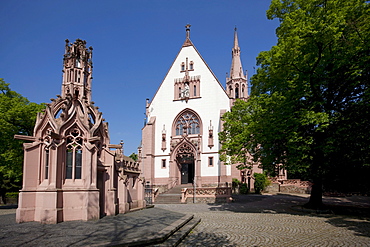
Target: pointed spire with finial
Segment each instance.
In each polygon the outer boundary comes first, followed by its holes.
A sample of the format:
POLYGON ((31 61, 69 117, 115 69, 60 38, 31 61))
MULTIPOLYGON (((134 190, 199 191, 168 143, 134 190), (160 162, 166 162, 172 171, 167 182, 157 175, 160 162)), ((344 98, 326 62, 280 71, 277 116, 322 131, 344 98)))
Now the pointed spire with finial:
POLYGON ((232 49, 232 63, 230 71, 230 78, 245 78, 244 72, 242 66, 240 56, 240 48, 238 44, 237 28, 235 26, 234 31, 234 45, 232 49))
POLYGON ((240 55, 240 48, 238 42, 237 28, 235 26, 234 31, 234 44, 232 50, 232 62, 229 75, 227 75, 226 82, 226 90, 231 100, 231 105, 233 105, 236 99, 239 98, 243 100, 248 100, 248 83, 247 74, 243 70, 240 55))
POLYGON ((191 25, 189 24, 188 24, 185 26, 186 30, 186 39, 183 45, 183 47, 189 46, 193 46, 193 45, 190 39, 190 29, 191 25))

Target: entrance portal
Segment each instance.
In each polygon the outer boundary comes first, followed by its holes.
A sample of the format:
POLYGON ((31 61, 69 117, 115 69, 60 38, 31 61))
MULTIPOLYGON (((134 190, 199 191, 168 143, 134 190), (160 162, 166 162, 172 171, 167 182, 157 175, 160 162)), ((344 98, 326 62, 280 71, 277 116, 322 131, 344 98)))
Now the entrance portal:
POLYGON ((186 143, 179 144, 181 145, 178 150, 176 155, 176 159, 178 167, 180 174, 181 180, 181 184, 184 184, 193 183, 195 174, 195 154, 194 150, 190 144, 191 143, 184 142, 186 143))
POLYGON ((184 184, 193 183, 194 179, 194 162, 190 163, 182 163, 181 166, 181 184, 184 184))

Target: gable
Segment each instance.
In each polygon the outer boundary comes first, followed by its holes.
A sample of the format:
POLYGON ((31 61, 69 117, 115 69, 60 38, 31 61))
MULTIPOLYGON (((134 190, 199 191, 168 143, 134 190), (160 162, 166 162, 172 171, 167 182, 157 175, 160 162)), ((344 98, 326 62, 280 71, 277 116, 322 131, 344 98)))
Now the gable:
POLYGON ((190 97, 186 102, 190 107, 196 101, 206 102, 208 104, 217 104, 217 102, 227 102, 228 106, 229 99, 223 87, 205 61, 197 50, 193 45, 188 46, 183 46, 179 52, 154 96, 148 107, 148 120, 155 109, 160 105, 174 103, 178 101, 182 103, 185 101, 180 97, 181 91, 184 90, 184 77, 188 74, 190 81, 189 85, 190 97))

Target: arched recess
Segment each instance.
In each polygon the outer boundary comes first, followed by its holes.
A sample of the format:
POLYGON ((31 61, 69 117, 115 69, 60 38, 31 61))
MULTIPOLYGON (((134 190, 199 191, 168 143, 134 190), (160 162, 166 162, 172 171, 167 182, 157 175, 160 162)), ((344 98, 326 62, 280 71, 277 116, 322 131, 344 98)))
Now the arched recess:
POLYGON ((203 128, 201 119, 197 113, 193 110, 186 108, 179 113, 174 120, 172 127, 172 136, 177 137, 175 136, 192 135, 198 135, 198 134, 202 135, 202 132, 203 128))
POLYGON ((183 184, 193 183, 194 177, 199 175, 199 168, 197 164, 199 159, 199 153, 197 150, 197 146, 187 138, 184 137, 175 147, 171 153, 171 161, 172 165, 170 169, 170 176, 178 181, 178 183, 183 184))
POLYGON ((239 85, 237 84, 235 84, 235 99, 239 98, 240 97, 239 92, 240 94, 239 89, 239 85))
POLYGON ((66 132, 66 147, 65 170, 65 179, 73 179, 73 180, 82 178, 82 160, 84 140, 84 135, 81 129, 77 124, 72 125, 66 132))

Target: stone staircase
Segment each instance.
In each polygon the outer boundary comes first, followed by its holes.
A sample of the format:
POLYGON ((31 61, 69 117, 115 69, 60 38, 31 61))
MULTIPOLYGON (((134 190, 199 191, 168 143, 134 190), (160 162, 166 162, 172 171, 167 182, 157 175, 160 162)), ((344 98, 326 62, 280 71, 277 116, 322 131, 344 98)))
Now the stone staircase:
POLYGON ((155 200, 154 204, 181 204, 181 190, 184 188, 191 188, 192 186, 192 184, 182 184, 174 187, 170 190, 164 193, 158 195, 158 196, 155 200))
POLYGON ((199 218, 194 218, 192 214, 191 216, 186 216, 189 217, 182 222, 179 221, 177 226, 174 224, 172 231, 168 232, 168 236, 164 237, 159 241, 153 244, 154 240, 152 243, 148 244, 148 246, 165 247, 174 246, 178 246, 185 237, 200 223, 201 219, 199 218))

